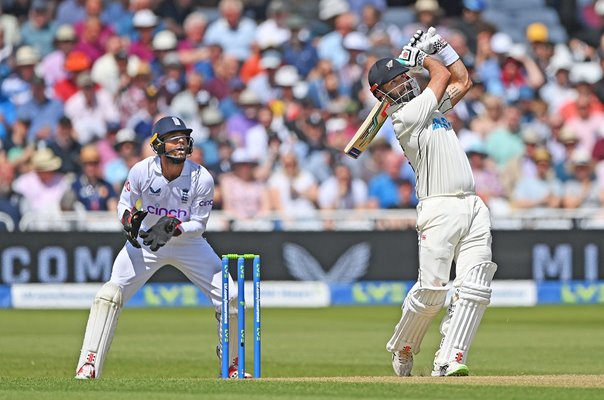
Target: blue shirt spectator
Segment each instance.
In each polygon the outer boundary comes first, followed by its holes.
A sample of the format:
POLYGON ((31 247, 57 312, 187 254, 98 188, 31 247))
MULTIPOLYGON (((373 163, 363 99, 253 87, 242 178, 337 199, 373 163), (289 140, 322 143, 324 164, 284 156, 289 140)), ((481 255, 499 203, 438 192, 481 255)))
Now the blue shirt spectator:
POLYGON ((50 2, 43 0, 33 0, 28 20, 22 25, 21 30, 22 44, 33 46, 39 52, 42 57, 50 53, 53 49, 53 41, 58 25, 56 21, 51 19, 50 2))
POLYGON ((86 16, 85 3, 87 2, 84 0, 65 0, 60 3, 57 8, 56 16, 56 20, 59 25, 66 24, 73 25, 84 20, 86 16))
POLYGON ((239 60, 243 61, 251 55, 250 49, 251 45, 254 40, 256 31, 256 23, 252 20, 246 17, 242 17, 243 5, 239 0, 229 0, 220 3, 220 9, 222 17, 210 24, 207 30, 204 41, 208 44, 220 44, 226 54, 233 55, 239 60))
POLYGON ((19 113, 32 122, 28 131, 28 139, 31 141, 38 139, 44 139, 54 136, 57 125, 60 119, 64 114, 64 110, 63 103, 56 99, 47 97, 45 93, 45 83, 42 78, 35 76, 32 81, 32 98, 20 108, 19 113))

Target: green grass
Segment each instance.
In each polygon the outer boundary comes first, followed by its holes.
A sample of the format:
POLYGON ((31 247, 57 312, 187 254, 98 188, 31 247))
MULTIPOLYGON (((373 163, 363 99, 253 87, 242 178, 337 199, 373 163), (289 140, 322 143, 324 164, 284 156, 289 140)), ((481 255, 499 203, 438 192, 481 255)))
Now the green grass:
MULTIPOLYGON (((430 373, 433 354, 439 340, 437 323, 433 324, 416 359, 413 374, 419 378, 404 379, 394 378, 385 344, 401 314, 398 307, 363 307, 315 309, 263 309, 263 380, 223 381, 218 378, 218 361, 215 355, 216 327, 212 309, 127 309, 123 311, 111 351, 105 364, 103 380, 78 382, 73 377, 87 317, 87 311, 0 310, 0 399, 198 399, 323 399, 441 399, 601 399, 604 387, 604 306, 566 306, 529 308, 490 308, 486 314, 469 357, 471 378, 443 379, 424 377, 430 373)), ((252 364, 251 340, 248 344, 248 369, 252 364)))

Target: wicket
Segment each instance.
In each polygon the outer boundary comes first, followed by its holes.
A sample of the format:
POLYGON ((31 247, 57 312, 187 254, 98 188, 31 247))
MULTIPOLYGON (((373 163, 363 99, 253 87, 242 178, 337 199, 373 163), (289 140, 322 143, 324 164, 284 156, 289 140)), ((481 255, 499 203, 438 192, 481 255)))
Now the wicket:
POLYGON ((226 254, 222 256, 222 303, 221 328, 222 362, 221 375, 223 379, 229 378, 229 340, 232 340, 229 336, 229 268, 230 260, 237 259, 238 307, 238 378, 241 379, 245 378, 245 294, 244 288, 245 282, 245 260, 249 259, 253 259, 253 286, 254 308, 253 330, 254 340, 254 365, 253 378, 260 378, 261 374, 261 343, 260 304, 260 256, 256 254, 226 254))

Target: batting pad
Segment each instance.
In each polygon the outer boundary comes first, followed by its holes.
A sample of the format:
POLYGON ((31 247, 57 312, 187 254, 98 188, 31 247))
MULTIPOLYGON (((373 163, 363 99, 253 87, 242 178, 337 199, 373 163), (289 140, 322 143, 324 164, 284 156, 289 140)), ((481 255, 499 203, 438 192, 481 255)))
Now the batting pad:
POLYGON ((483 262, 473 267, 468 273, 457 290, 454 308, 440 348, 435 359, 435 365, 445 365, 452 361, 465 364, 469 350, 486 309, 490 301, 492 289, 490 285, 497 267, 494 262, 483 262))
POLYGON ((95 378, 100 378, 105 357, 110 347, 115 331, 123 303, 122 289, 115 283, 109 282, 104 284, 97 294, 92 305, 87 325, 81 353, 76 372, 85 364, 90 364, 94 366, 95 370, 95 378))
POLYGON ((414 354, 419 353, 421 343, 431 322, 436 315, 443 307, 447 293, 447 288, 443 287, 424 287, 420 288, 417 282, 408 294, 403 303, 402 312, 402 316, 398 324, 396 325, 394 334, 387 344, 386 349, 391 352, 395 352, 403 349, 409 346, 414 354))

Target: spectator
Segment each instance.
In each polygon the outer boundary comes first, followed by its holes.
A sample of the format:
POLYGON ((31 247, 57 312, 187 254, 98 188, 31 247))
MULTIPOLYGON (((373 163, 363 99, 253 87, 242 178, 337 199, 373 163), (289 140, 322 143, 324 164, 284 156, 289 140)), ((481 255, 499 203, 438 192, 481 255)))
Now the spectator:
POLYGON ((399 178, 396 182, 398 189, 399 203, 397 208, 406 209, 413 209, 417 207, 418 201, 415 192, 415 187, 413 181, 409 179, 405 178, 399 178))
POLYGON ((570 71, 572 67, 572 61, 569 59, 563 59, 560 57, 551 62, 551 69, 553 73, 553 78, 548 81, 544 86, 539 89, 540 97, 548 103, 550 113, 554 114, 559 112, 562 106, 562 105, 574 100, 577 95, 576 91, 570 81, 570 71))
POLYGON ((149 64, 136 59, 137 61, 133 63, 132 69, 128 66, 128 74, 130 79, 118 97, 117 103, 121 118, 122 125, 124 125, 137 113, 146 106, 146 96, 145 92, 147 87, 151 86, 151 70, 149 64))
MULTIPOLYGON (((10 74, 12 69, 11 61, 11 57, 14 48, 12 44, 7 42, 5 39, 5 34, 0 24, 0 79, 3 80, 10 74)), ((0 15, 0 19, 1 17, 4 15, 0 15)))
POLYGON ((509 106, 505 112, 505 126, 496 129, 489 133, 485 142, 489 156, 493 159, 499 168, 503 168, 508 161, 522 153, 524 149, 521 134, 522 129, 520 123, 520 112, 518 108, 514 106, 509 106))
POLYGON ((136 56, 143 61, 150 63, 155 57, 153 50, 152 42, 155 28, 158 26, 159 21, 156 15, 149 9, 141 9, 135 13, 132 19, 132 23, 137 33, 138 38, 131 42, 129 49, 129 53, 136 56))
POLYGON ((349 167, 344 164, 337 164, 334 169, 334 175, 325 180, 319 187, 318 198, 318 204, 321 209, 361 209, 366 208, 368 199, 368 191, 366 183, 362 180, 353 178, 349 167))
POLYGON ((521 100, 523 90, 529 90, 529 93, 542 86, 545 82, 544 76, 533 60, 529 57, 520 53, 511 53, 503 62, 501 66, 501 74, 502 94, 508 103, 514 103, 521 100))
POLYGON ((357 29, 360 33, 364 34, 372 47, 391 47, 394 45, 399 45, 404 42, 400 30, 395 26, 382 21, 383 12, 388 10, 381 10, 373 4, 365 4, 360 15, 361 21, 357 29))
POLYGON ((386 209, 399 207, 401 202, 398 183, 402 177, 401 172, 403 165, 403 157, 393 151, 388 151, 384 156, 382 167, 382 171, 369 181, 369 199, 370 205, 374 208, 379 208, 386 209))
POLYGON ((296 90, 301 88, 307 94, 306 85, 302 83, 302 87, 297 85, 301 82, 296 67, 289 65, 282 65, 277 71, 275 75, 276 97, 272 98, 268 103, 274 112, 277 118, 281 119, 285 123, 290 122, 298 117, 301 107, 296 90))
POLYGON ((28 133, 28 139, 31 141, 45 140, 54 136, 59 119, 64 115, 64 109, 63 104, 59 101, 46 95, 46 87, 44 79, 38 76, 34 76, 31 81, 32 85, 32 98, 20 108, 20 114, 31 121, 28 133))
POLYGON ((573 167, 571 159, 577 148, 579 141, 578 136, 571 130, 566 128, 562 128, 559 133, 557 140, 564 148, 564 156, 554 163, 554 170, 557 177, 563 184, 573 178, 573 167))
POLYGON ((593 173, 593 161, 589 153, 579 150, 573 153, 570 160, 573 168, 574 178, 564 183, 563 192, 562 207, 571 209, 578 208, 597 208, 601 207, 604 197, 604 193, 598 183, 593 173))
POLYGON ((470 121, 470 130, 477 133, 484 140, 492 132, 498 129, 503 128, 506 124, 505 109, 505 105, 502 98, 488 94, 483 97, 482 102, 484 105, 483 111, 475 118, 470 121))
POLYGON ((100 155, 95 144, 89 144, 82 148, 80 154, 80 161, 83 171, 71 185, 71 189, 64 196, 63 201, 71 204, 74 209, 81 207, 88 211, 117 211, 118 198, 111 184, 102 179, 102 171, 100 167, 100 155))
MULTIPOLYGON (((196 142, 201 139, 207 136, 206 128, 201 124, 199 108, 197 96, 203 88, 204 80, 200 73, 193 71, 189 71, 186 76, 186 87, 175 95, 170 104, 171 114, 179 116, 185 123, 189 127, 193 130, 192 136, 196 142)), ((208 96, 210 95, 206 92, 208 96)))
MULTIPOLYGON (((7 161, 3 150, 0 148, 0 212, 9 216, 16 227, 21 219, 22 200, 22 196, 13 190, 12 186, 15 176, 15 167, 7 161)), ((4 230, 5 225, 0 222, 0 231, 4 230)))
POLYGON ((161 62, 163 68, 163 72, 157 80, 156 78, 156 84, 165 101, 166 105, 171 103, 175 95, 181 92, 185 86, 186 79, 185 78, 185 70, 183 65, 180 61, 178 54, 175 52, 171 52, 166 54, 162 57, 161 62))
POLYGON ((39 53, 33 47, 27 46, 22 46, 17 51, 15 55, 15 71, 6 78, 0 85, 0 89, 2 96, 7 98, 16 106, 20 106, 31 100, 31 81, 35 74, 34 68, 40 60, 39 53))
POLYGON ((106 181, 111 184, 116 192, 121 192, 123 184, 127 178, 129 169, 141 159, 140 154, 139 144, 136 133, 132 130, 127 128, 122 128, 117 133, 115 141, 115 149, 120 157, 106 164, 103 172, 103 176, 106 181))
POLYGON ((570 55, 566 46, 559 46, 559 50, 556 51, 549 34, 549 30, 546 25, 540 22, 535 22, 528 25, 526 29, 526 38, 530 46, 530 55, 535 61, 543 73, 548 73, 551 71, 550 64, 555 54, 558 53, 558 56, 570 55))
POLYGON ((254 173, 255 169, 258 164, 253 158, 248 155, 246 149, 237 149, 233 154, 231 159, 232 171, 223 175, 220 179, 220 188, 223 210, 232 217, 238 219, 249 220, 264 215, 270 211, 270 201, 266 183, 256 179, 254 173))
POLYGON ((486 149, 482 143, 475 143, 466 151, 474 177, 476 194, 483 200, 494 214, 503 213, 507 205, 506 194, 502 185, 499 175, 492 162, 488 159, 488 155, 486 149))
POLYGON ((249 89, 244 90, 239 97, 239 104, 243 112, 234 115, 227 121, 226 128, 228 134, 228 138, 237 148, 241 147, 245 147, 247 134, 250 128, 258 124, 258 112, 262 104, 261 100, 255 92, 249 89))
POLYGON ((507 196, 511 195, 519 180, 523 177, 531 178, 537 176, 537 167, 534 158, 536 150, 544 146, 543 141, 535 131, 527 129, 522 132, 522 141, 524 145, 524 151, 520 154, 514 157, 508 161, 501 172, 500 181, 504 189, 507 196))
POLYGON ((59 171, 65 174, 79 174, 81 171, 81 166, 79 160, 80 151, 82 146, 77 140, 77 134, 73 128, 72 121, 67 117, 64 116, 59 119, 55 135, 52 139, 48 141, 47 145, 62 161, 59 171))
POLYGON ((128 70, 129 66, 140 61, 134 56, 129 56, 125 48, 124 40, 116 35, 112 35, 107 40, 106 50, 104 54, 94 62, 91 72, 92 79, 99 84, 116 98, 128 88, 131 80, 128 70))
POLYGON ((56 82, 54 86, 54 93, 58 100, 65 102, 79 90, 77 83, 77 79, 80 74, 86 73, 90 70, 91 62, 88 56, 84 53, 74 50, 68 54, 65 60, 64 68, 66 72, 66 78, 56 82))
POLYGON ((52 87, 58 82, 67 79, 68 74, 65 68, 65 62, 68 54, 74 50, 76 42, 76 33, 72 26, 68 25, 60 25, 55 33, 54 42, 54 50, 46 56, 43 59, 40 65, 40 73, 44 78, 48 86, 52 87))
POLYGON ((152 127, 154 123, 161 115, 165 113, 167 107, 161 98, 160 93, 157 87, 150 85, 144 91, 145 98, 144 99, 143 107, 130 118, 125 124, 126 128, 132 129, 136 134, 140 143, 152 136, 152 127))
POLYGON ((4 46, 11 49, 18 44, 21 43, 21 37, 19 27, 19 20, 15 14, 11 12, 3 5, 2 8, 2 12, 0 16, 0 31, 4 41, 3 40, 4 46))
MULTIPOLYGON (((184 34, 184 38, 181 39, 178 44, 178 50, 182 52, 186 50, 195 50, 203 47, 205 33, 208 22, 204 13, 200 11, 194 11, 187 15, 183 23, 184 34)), ((183 60, 186 65, 194 61, 183 60)))
POLYGON ((365 59, 365 52, 369 50, 370 46, 370 43, 364 34, 354 31, 349 33, 344 37, 343 46, 348 53, 349 59, 347 63, 339 70, 339 78, 342 88, 341 92, 350 98, 354 83, 362 78, 363 70, 363 62, 365 59))
POLYGON ((604 112, 594 109, 592 103, 593 100, 591 96, 580 93, 577 98, 575 103, 577 108, 577 115, 567 120, 565 127, 573 131, 579 138, 579 142, 578 147, 584 150, 590 154, 592 153, 597 137, 597 131, 604 123, 604 112))
POLYGON ((485 22, 483 21, 482 14, 487 8, 487 4, 485 0, 463 0, 463 8, 461 17, 455 20, 452 26, 463 34, 467 42, 470 51, 475 54, 477 50, 477 43, 476 39, 485 22))
POLYGON ((122 11, 119 17, 111 20, 110 21, 114 29, 120 36, 124 37, 129 41, 133 41, 138 39, 139 35, 138 31, 134 25, 134 17, 137 12, 143 10, 150 10, 152 7, 152 0, 130 0, 127 9, 122 11))
POLYGON ((61 199, 70 186, 67 178, 59 171, 62 163, 61 159, 54 154, 51 149, 43 148, 35 152, 32 157, 32 166, 33 170, 22 175, 16 178, 13 184, 13 189, 18 193, 22 195, 24 199, 24 211, 28 212, 32 211, 47 214, 52 214, 60 212, 61 208, 61 199))
POLYGON ((195 146, 199 147, 203 150, 204 158, 204 165, 211 170, 215 170, 217 168, 220 161, 219 151, 220 143, 228 138, 224 123, 224 118, 220 110, 215 107, 208 107, 201 112, 201 122, 208 130, 208 135, 206 138, 199 140, 195 140, 195 146))
POLYGON ((117 137, 117 133, 121 128, 121 124, 118 122, 109 122, 106 126, 106 134, 104 138, 96 142, 96 149, 98 150, 100 158, 100 168, 103 170, 108 163, 120 157, 115 149, 115 145, 117 137))
POLYGON ((318 61, 318 56, 317 51, 311 40, 310 32, 306 29, 306 22, 303 17, 296 15, 291 15, 287 20, 286 24, 291 32, 288 40, 282 45, 283 61, 285 64, 295 66, 301 76, 306 77, 311 70, 315 67, 318 61))
POLYGON ((534 160, 537 166, 537 175, 533 177, 524 177, 520 179, 514 190, 512 198, 512 205, 516 208, 523 209, 543 207, 552 208, 556 208, 560 206, 561 202, 562 189, 561 184, 554 174, 551 168, 551 157, 548 151, 544 147, 535 151, 534 160))
POLYGON ((268 47, 279 48, 290 38, 290 32, 287 28, 286 21, 289 15, 289 11, 284 0, 271 0, 267 7, 267 18, 261 23, 257 27, 255 35, 255 40, 261 48, 270 48, 268 47))
MULTIPOLYGON (((173 53, 178 55, 176 51, 178 40, 176 36, 172 31, 167 30, 163 30, 158 32, 153 36, 152 45, 154 56, 150 63, 151 68, 154 81, 156 83, 163 78, 166 72, 166 64, 164 58, 169 54, 173 53)), ((176 59, 180 62, 179 58, 176 59)))
POLYGON ((241 62, 250 57, 250 48, 256 33, 256 23, 243 15, 243 2, 239 0, 221 0, 219 4, 219 8, 221 15, 219 19, 211 23, 208 27, 205 38, 206 43, 219 44, 227 55, 233 56, 241 62))
POLYGON ((184 36, 179 42, 177 47, 181 60, 187 69, 189 71, 193 70, 194 64, 207 60, 210 54, 209 50, 204 45, 205 32, 208 22, 204 13, 200 11, 194 11, 187 16, 183 24, 184 36))
POLYGON ((43 57, 50 53, 53 48, 52 44, 58 24, 52 19, 51 6, 51 2, 44 0, 33 0, 28 14, 28 18, 21 28, 21 44, 31 46, 43 57))
MULTIPOLYGON (((105 53, 106 42, 113 32, 111 28, 101 22, 100 16, 92 15, 94 16, 89 16, 80 24, 76 25, 76 31, 79 37, 79 41, 76 45, 75 49, 84 53, 89 57, 92 63, 93 63, 105 53)), ((95 2, 99 0, 92 0, 95 2)))
POLYGON ((267 50, 262 55, 260 62, 261 71, 247 82, 247 88, 253 91, 259 95, 263 103, 266 104, 278 97, 277 85, 275 81, 276 73, 282 63, 281 54, 276 50, 267 50))
POLYGON ((35 144, 29 140, 27 134, 31 121, 23 116, 18 116, 12 127, 10 138, 5 143, 6 155, 9 162, 17 168, 17 174, 27 172, 30 159, 35 150, 35 144))
POLYGON ((57 8, 56 19, 59 24, 64 24, 73 25, 84 20, 86 16, 86 8, 85 6, 86 0, 66 0, 59 3, 57 8))
POLYGON ((321 38, 317 45, 317 49, 318 55, 321 60, 329 60, 335 69, 338 70, 344 66, 348 62, 349 56, 343 45, 343 40, 349 33, 353 32, 357 24, 357 18, 353 13, 345 12, 334 16, 334 30, 321 38))
POLYGON ((87 72, 78 75, 77 83, 80 90, 65 103, 65 115, 74 121, 74 126, 78 135, 77 138, 78 142, 83 145, 95 140, 105 137, 107 123, 119 121, 119 113, 110 93, 101 87, 97 87, 90 74, 87 72))
POLYGON ((206 80, 205 88, 215 97, 220 101, 221 101, 229 95, 229 88, 232 82, 237 79, 238 70, 240 66, 239 62, 234 56, 224 55, 218 59, 213 67, 214 69, 214 74, 212 78, 206 80))
POLYGON ((17 109, 15 105, 7 98, 0 92, 0 144, 4 143, 6 148, 7 140, 10 140, 10 133, 12 126, 16 120, 17 114, 17 109))
POLYGON ((281 168, 273 173, 268 180, 268 184, 271 202, 271 209, 283 214, 284 218, 296 216, 300 217, 314 215, 316 211, 316 204, 318 192, 318 187, 315 178, 307 171, 300 168, 296 155, 292 153, 286 153, 281 156, 281 168))
POLYGON ((185 24, 187 16, 194 12, 194 5, 192 0, 162 0, 159 5, 158 10, 158 15, 162 16, 162 18, 167 28, 175 33, 179 36, 183 35, 186 29, 185 24))

